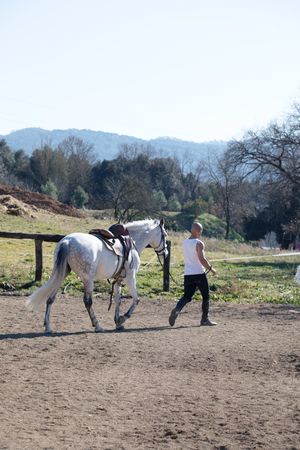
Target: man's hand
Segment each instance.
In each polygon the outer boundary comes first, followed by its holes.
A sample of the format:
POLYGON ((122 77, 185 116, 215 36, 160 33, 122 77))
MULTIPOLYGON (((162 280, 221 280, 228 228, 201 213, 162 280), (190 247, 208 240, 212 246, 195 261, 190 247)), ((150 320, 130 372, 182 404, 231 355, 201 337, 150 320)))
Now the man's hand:
POLYGON ((214 276, 217 275, 217 272, 212 266, 210 272, 211 270, 211 272, 214 276))
POLYGON ((203 265, 208 272, 212 272, 213 275, 217 275, 217 271, 212 267, 207 259, 206 259, 204 250, 204 246, 202 242, 201 241, 197 243, 196 249, 200 263, 203 265))

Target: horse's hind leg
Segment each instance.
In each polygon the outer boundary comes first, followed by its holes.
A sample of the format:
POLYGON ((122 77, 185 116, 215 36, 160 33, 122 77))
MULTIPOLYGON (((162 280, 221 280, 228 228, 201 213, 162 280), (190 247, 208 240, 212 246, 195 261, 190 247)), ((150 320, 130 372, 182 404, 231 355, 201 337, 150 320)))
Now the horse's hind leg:
MULTIPOLYGON (((57 291, 54 291, 48 299, 46 304, 46 308, 44 320, 45 333, 50 334, 52 333, 52 331, 50 323, 50 319, 51 309, 56 297, 57 291)), ((64 277, 65 277, 69 274, 71 270, 69 266, 70 265, 67 265, 64 277)))
POLYGON ((52 331, 50 323, 50 316, 52 304, 54 303, 56 296, 56 292, 50 296, 47 301, 46 308, 45 316, 44 319, 45 333, 49 333, 48 334, 52 333, 52 331))
POLYGON ((95 332, 100 332, 104 331, 102 327, 100 325, 96 317, 92 304, 93 303, 92 298, 92 293, 85 290, 84 293, 84 303, 90 317, 92 325, 95 329, 95 332))

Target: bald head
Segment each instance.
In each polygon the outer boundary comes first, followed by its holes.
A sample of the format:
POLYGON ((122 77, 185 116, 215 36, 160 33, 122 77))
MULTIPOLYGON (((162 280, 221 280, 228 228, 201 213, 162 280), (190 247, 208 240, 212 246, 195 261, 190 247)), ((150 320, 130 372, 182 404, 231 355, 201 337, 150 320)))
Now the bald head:
POLYGON ((199 238, 202 232, 203 228, 203 226, 198 222, 194 222, 192 225, 191 232, 192 236, 196 238, 199 238))

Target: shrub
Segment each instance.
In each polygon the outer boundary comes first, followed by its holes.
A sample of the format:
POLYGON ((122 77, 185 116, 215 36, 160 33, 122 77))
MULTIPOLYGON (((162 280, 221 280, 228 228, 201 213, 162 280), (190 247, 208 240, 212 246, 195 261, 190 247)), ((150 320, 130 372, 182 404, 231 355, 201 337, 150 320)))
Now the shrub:
POLYGON ((160 191, 153 191, 152 198, 153 196, 154 206, 160 211, 166 208, 167 204, 167 200, 163 192, 164 191, 158 190, 160 191))
POLYGON ((51 181, 49 179, 44 186, 43 184, 41 187, 41 192, 57 200, 58 196, 58 193, 56 185, 51 181))
POLYGON ((190 214, 196 216, 204 212, 207 212, 208 206, 207 202, 205 200, 198 198, 198 199, 193 201, 189 201, 183 206, 182 211, 187 214, 190 214))
POLYGON ((73 193, 71 197, 71 204, 74 206, 78 208, 82 208, 88 201, 89 200, 89 196, 87 192, 80 186, 77 186, 73 193))
POLYGON ((176 211, 176 212, 181 210, 181 205, 178 199, 176 194, 172 194, 168 200, 167 207, 169 211, 176 211))

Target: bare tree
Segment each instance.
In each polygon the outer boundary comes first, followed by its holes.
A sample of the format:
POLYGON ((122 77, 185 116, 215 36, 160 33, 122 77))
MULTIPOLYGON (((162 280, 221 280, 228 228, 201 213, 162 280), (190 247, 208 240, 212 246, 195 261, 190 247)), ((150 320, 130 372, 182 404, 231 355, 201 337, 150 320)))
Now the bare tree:
POLYGON ((269 125, 266 129, 259 131, 248 131, 242 140, 231 142, 228 147, 227 156, 232 165, 239 165, 245 175, 250 175, 255 172, 259 172, 265 179, 271 177, 277 181, 279 180, 299 186, 300 186, 300 105, 295 104, 292 112, 282 124, 275 122, 269 125))
POLYGON ((297 237, 300 206, 300 103, 294 105, 292 110, 281 123, 273 122, 265 129, 258 131, 248 131, 242 140, 234 141, 229 144, 226 156, 231 165, 236 168, 253 183, 253 177, 259 178, 264 187, 266 204, 250 218, 250 228, 254 226, 271 231, 276 231, 278 241, 285 245, 297 237))
POLYGON ((242 209, 240 204, 241 196, 241 187, 243 182, 243 178, 237 170, 225 156, 220 156, 215 159, 213 163, 208 159, 207 167, 210 178, 216 191, 216 197, 220 202, 221 211, 226 223, 225 239, 229 239, 234 213, 235 215, 238 209, 240 214, 242 209))
POLYGON ((145 144, 137 142, 138 143, 125 144, 121 145, 120 149, 117 156, 120 158, 124 158, 126 160, 134 160, 138 158, 138 156, 142 155, 149 159, 153 158, 158 155, 157 154, 157 150, 150 144, 145 144))
POLYGON ((153 204, 151 192, 151 188, 142 179, 127 175, 121 174, 117 179, 108 179, 105 184, 106 196, 107 203, 112 205, 114 210, 114 218, 120 222, 132 220, 138 216, 153 213, 153 204))
POLYGON ((206 181, 205 172, 206 167, 203 162, 198 161, 198 163, 190 166, 189 170, 186 174, 182 173, 184 190, 186 200, 190 200, 194 201, 199 197, 200 193, 201 186, 201 182, 206 181))
POLYGON ((65 139, 58 145, 58 149, 65 155, 66 159, 70 158, 72 155, 76 155, 79 159, 87 161, 92 165, 95 161, 94 147, 92 143, 86 142, 82 139, 72 135, 71 135, 65 139))
POLYGON ((89 183, 90 173, 95 157, 93 145, 75 136, 70 136, 60 143, 57 149, 57 157, 62 154, 65 157, 67 170, 67 197, 70 197, 74 191, 78 186, 87 187, 89 183))

